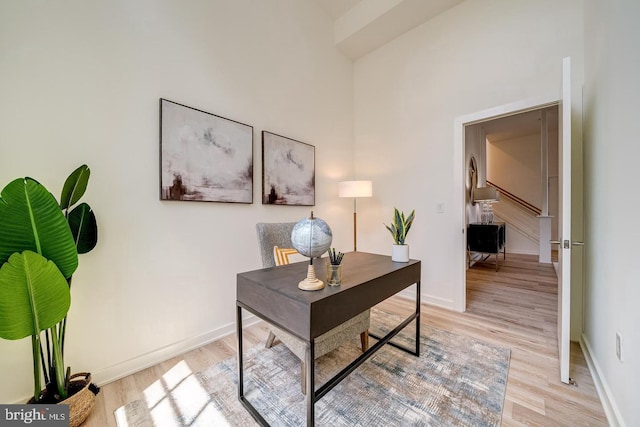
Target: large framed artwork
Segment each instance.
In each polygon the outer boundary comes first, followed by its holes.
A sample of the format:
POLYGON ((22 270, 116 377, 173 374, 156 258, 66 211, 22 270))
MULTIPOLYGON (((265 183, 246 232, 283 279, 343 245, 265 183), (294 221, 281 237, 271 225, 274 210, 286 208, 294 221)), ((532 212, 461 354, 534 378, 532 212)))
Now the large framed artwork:
POLYGON ((315 147, 311 145, 263 130, 262 135, 262 204, 269 204, 311 206, 315 205, 315 147))
POLYGON ((245 124, 228 119, 164 99, 160 99, 160 200, 201 201, 243 203, 253 203, 253 127, 245 124))

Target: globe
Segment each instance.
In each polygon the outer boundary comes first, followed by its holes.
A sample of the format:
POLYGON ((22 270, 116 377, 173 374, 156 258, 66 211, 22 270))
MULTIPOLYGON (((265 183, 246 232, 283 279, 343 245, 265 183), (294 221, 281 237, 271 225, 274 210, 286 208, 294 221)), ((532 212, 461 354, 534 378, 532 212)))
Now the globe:
POLYGON ((332 241, 332 232, 328 224, 323 220, 313 216, 313 211, 310 218, 305 218, 297 222, 292 230, 291 239, 294 248, 301 254, 308 257, 313 258, 319 257, 329 249, 332 241))

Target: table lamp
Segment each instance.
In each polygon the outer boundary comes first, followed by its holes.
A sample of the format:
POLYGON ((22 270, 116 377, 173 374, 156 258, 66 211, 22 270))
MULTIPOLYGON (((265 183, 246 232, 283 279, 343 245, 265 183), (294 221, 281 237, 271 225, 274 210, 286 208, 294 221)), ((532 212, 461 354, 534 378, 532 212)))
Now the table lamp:
POLYGON ((366 180, 357 180, 355 181, 345 181, 339 183, 338 192, 339 197, 352 197, 354 200, 353 222, 354 242, 354 252, 357 251, 357 228, 356 199, 362 197, 372 197, 372 181, 366 180))
POLYGON ((495 187, 488 186, 486 187, 478 187, 473 190, 473 203, 481 203, 482 208, 481 219, 481 224, 492 224, 494 219, 493 208, 493 203, 500 201, 499 193, 495 187))

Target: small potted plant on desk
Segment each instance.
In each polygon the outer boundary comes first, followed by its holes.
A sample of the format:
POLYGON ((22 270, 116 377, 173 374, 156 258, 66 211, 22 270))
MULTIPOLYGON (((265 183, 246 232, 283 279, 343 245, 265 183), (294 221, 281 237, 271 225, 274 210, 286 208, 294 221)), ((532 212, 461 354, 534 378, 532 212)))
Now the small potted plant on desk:
POLYGON ((19 178, 8 184, 0 193, 0 338, 15 340, 30 337, 32 344, 34 394, 28 403, 61 403, 69 405, 69 419, 71 427, 77 427, 88 417, 99 389, 91 383, 91 375, 87 373, 72 374, 63 361, 68 310, 70 306, 70 289, 72 276, 78 265, 78 253, 86 253, 93 249, 97 241, 97 228, 95 215, 88 204, 82 203, 71 209, 85 193, 90 173, 89 167, 83 165, 74 171, 64 183, 60 204, 45 187, 32 178, 19 178))
POLYGON ((395 243, 392 247, 392 261, 397 262, 409 262, 409 246, 405 244, 405 240, 415 217, 415 210, 413 210, 406 218, 403 212, 394 207, 394 212, 393 223, 389 225, 384 224, 392 235, 395 243))

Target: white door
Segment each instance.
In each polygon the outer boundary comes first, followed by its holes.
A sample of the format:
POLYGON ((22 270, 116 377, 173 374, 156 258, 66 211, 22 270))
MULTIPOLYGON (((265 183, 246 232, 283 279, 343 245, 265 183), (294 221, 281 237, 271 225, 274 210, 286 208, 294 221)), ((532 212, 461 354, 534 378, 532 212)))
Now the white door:
POLYGON ((560 239, 558 253, 558 342, 561 381, 569 384, 570 338, 571 253, 572 242, 571 237, 571 96, 570 57, 563 58, 562 67, 561 95, 559 109, 559 207, 559 233, 560 239))

